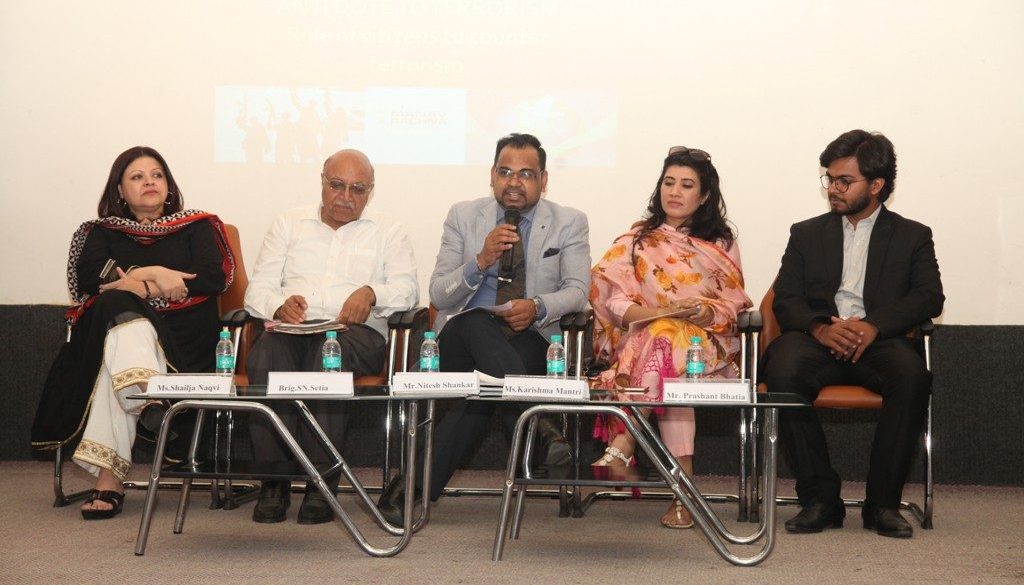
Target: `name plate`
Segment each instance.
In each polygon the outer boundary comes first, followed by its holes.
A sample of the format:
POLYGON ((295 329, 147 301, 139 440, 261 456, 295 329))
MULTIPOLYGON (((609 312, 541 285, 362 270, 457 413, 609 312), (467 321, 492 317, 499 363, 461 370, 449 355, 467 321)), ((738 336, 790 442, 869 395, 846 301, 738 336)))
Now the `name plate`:
POLYGON ((354 396, 353 372, 268 372, 268 378, 267 395, 291 395, 295 394, 310 395, 354 396))
POLYGON ((749 382, 744 380, 701 379, 700 381, 691 381, 684 379, 665 379, 664 384, 663 400, 667 403, 697 403, 720 404, 747 404, 751 403, 749 382))
POLYGON ((233 376, 214 374, 162 374, 153 376, 148 380, 147 393, 173 395, 230 395, 232 391, 233 376))
POLYGON ((390 390, 392 395, 441 394, 450 394, 460 396, 476 395, 480 394, 479 378, 475 372, 395 372, 390 390))
POLYGON ((589 388, 586 380, 541 377, 537 376, 519 376, 517 377, 505 377, 502 392, 502 399, 525 399, 560 400, 589 400, 589 388))

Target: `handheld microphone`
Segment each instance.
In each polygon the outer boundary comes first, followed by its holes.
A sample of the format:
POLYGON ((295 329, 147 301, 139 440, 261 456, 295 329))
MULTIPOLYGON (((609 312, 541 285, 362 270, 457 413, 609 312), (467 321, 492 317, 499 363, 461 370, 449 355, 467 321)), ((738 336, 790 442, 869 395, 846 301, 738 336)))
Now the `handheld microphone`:
MULTIPOLYGON (((501 263, 500 267, 502 272, 509 273, 513 270, 515 263, 514 252, 515 246, 501 253, 501 263)), ((504 216, 504 223, 513 225, 516 229, 516 234, 519 235, 518 228, 521 217, 519 210, 515 209, 506 209, 504 216)))

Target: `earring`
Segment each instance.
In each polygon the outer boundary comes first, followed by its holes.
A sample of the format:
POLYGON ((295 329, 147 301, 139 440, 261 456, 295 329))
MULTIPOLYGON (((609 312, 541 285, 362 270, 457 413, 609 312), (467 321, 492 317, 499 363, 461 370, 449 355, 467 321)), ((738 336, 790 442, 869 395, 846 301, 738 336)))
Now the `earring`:
POLYGON ((123 197, 119 197, 118 201, 120 206, 123 208, 127 206, 126 202, 123 197))
POLYGON ((164 206, 169 206, 171 205, 171 201, 174 195, 173 193, 169 191, 168 194, 167 198, 164 203, 164 206))

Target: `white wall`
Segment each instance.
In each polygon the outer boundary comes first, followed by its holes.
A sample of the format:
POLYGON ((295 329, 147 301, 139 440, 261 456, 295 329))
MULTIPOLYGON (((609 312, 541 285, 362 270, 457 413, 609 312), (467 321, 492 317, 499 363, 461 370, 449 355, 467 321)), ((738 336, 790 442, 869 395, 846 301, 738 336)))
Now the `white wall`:
MULTIPOLYGON (((609 151, 611 164, 581 165, 552 157, 548 197, 588 212, 595 257, 642 212, 668 145, 683 144, 709 150, 721 174, 730 216, 740 231, 749 293, 758 300, 777 269, 791 223, 828 209, 817 183, 819 151, 836 135, 854 127, 884 131, 896 144, 900 172, 890 209, 932 226, 948 298, 942 322, 957 324, 1024 324, 1023 170, 1019 152, 1024 136, 1024 4, 1015 0, 810 2, 555 2, 546 1, 355 2, 326 0, 263 2, 20 2, 0 5, 0 260, 0 304, 64 303, 67 244, 78 223, 92 217, 112 159, 127 146, 144 143, 162 150, 183 189, 188 206, 211 210, 240 227, 250 270, 264 232, 277 210, 317 200, 319 163, 218 163, 215 151, 215 97, 218 87, 454 88, 496 99, 533 92, 577 92, 602 99, 614 118, 596 147, 609 151)), ((424 299, 446 209, 452 202, 486 194, 493 141, 508 131, 534 131, 551 146, 541 128, 505 127, 492 116, 469 143, 466 165, 377 164, 377 191, 371 207, 393 213, 410 227, 419 262, 424 299)))

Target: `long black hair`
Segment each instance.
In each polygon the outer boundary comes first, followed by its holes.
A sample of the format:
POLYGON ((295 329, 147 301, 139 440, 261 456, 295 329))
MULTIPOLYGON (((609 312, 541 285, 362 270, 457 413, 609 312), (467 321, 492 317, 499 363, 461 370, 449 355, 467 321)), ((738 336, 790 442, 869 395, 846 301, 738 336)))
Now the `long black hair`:
POLYGON ((113 163, 97 209, 98 217, 120 217, 128 219, 136 219, 133 215, 127 204, 123 202, 118 188, 128 166, 137 159, 144 157, 150 157, 156 160, 162 167, 168 186, 168 197, 164 206, 163 215, 173 214, 183 209, 183 198, 180 190, 165 160, 159 152, 149 146, 137 146, 128 149, 119 155, 113 163))
POLYGON ((690 235, 710 242, 720 242, 728 249, 735 238, 735 234, 726 217, 726 207, 720 187, 719 175, 709 156, 702 151, 691 149, 684 149, 677 152, 671 152, 664 160, 663 168, 649 201, 644 219, 640 223, 640 228, 633 241, 634 257, 636 247, 641 240, 665 222, 667 215, 661 203, 661 186, 668 168, 674 166, 684 166, 693 169, 698 175, 701 193, 705 200, 684 225, 690 230, 690 235))

